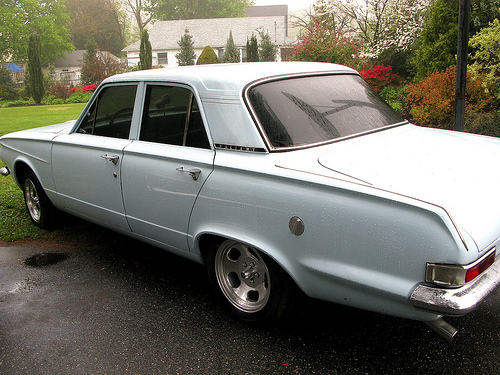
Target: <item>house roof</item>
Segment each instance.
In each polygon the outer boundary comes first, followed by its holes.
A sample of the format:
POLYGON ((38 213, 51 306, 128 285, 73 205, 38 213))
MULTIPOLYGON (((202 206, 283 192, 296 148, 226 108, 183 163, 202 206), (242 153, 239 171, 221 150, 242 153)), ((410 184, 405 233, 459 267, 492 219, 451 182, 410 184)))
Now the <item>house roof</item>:
MULTIPOLYGON (((260 17, 249 17, 227 18, 160 21, 155 22, 150 32, 149 39, 153 50, 164 50, 179 49, 178 42, 184 34, 186 28, 188 29, 193 41, 195 49, 201 49, 208 45, 214 48, 221 48, 225 46, 231 30, 234 41, 237 46, 245 46, 248 38, 254 33, 259 39, 258 32, 262 31, 269 34, 273 42, 278 45, 287 44, 286 27, 287 20, 285 16, 262 16, 260 17)), ((123 49, 128 52, 139 51, 140 47, 140 39, 123 49)))
POLYGON ((59 59, 56 59, 55 63, 55 67, 68 67, 83 66, 83 58, 85 51, 86 50, 76 50, 72 52, 66 52, 64 53, 64 57, 59 59))

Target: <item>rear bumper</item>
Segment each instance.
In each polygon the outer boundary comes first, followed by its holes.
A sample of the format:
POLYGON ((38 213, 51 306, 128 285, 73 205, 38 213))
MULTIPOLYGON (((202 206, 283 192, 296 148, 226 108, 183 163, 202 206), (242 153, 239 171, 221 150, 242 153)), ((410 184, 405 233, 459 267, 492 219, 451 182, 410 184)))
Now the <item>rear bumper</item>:
POLYGON ((452 288, 448 289, 423 285, 418 285, 412 293, 410 299, 413 306, 419 309, 443 315, 456 316, 465 315, 473 310, 490 294, 500 285, 500 260, 498 256, 496 260, 491 267, 468 284, 458 288, 452 288))

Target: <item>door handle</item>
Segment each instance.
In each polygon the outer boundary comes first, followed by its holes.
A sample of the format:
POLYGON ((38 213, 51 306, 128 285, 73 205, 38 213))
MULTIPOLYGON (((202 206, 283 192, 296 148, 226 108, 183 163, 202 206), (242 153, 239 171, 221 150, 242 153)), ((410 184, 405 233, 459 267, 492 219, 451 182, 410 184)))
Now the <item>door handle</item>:
POLYGON ((187 173, 194 179, 192 180, 196 180, 198 179, 200 174, 201 174, 201 169, 197 168, 195 168, 187 170, 182 166, 178 168, 176 168, 176 170, 182 172, 187 173))
POLYGON ((119 157, 118 155, 111 155, 105 154, 100 157, 106 159, 110 161, 114 164, 116 165, 118 163, 119 157))

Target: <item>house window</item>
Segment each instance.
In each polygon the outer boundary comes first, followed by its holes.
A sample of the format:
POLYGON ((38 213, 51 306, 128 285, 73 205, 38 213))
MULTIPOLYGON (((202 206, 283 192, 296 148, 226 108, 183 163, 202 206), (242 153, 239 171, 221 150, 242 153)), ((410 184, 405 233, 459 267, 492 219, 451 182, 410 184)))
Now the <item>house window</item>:
POLYGON ((158 60, 158 65, 168 66, 168 53, 166 52, 164 53, 159 53, 157 54, 158 60))

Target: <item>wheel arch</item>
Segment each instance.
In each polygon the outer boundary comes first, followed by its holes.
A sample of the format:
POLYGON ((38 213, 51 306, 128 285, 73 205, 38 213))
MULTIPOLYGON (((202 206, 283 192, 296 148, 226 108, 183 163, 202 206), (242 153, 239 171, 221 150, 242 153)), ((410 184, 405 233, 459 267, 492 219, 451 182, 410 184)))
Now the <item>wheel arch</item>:
POLYGON ((302 289, 290 271, 291 267, 287 267, 283 265, 284 262, 279 258, 274 255, 276 252, 269 251, 264 244, 256 245, 254 242, 247 239, 242 239, 237 236, 213 232, 205 232, 197 235, 195 242, 204 264, 206 266, 207 253, 216 246, 221 244, 226 240, 232 240, 243 243, 256 249, 274 262, 288 277, 295 285, 297 288, 302 289))

